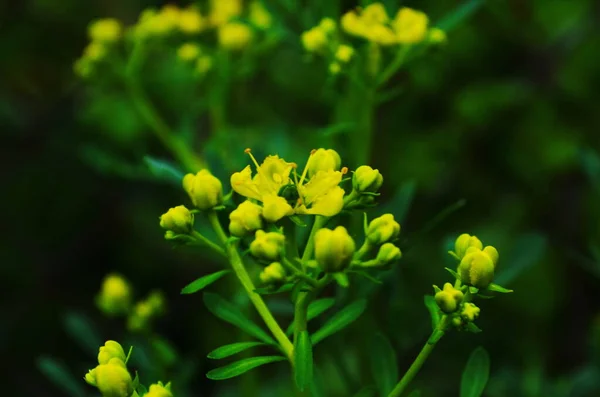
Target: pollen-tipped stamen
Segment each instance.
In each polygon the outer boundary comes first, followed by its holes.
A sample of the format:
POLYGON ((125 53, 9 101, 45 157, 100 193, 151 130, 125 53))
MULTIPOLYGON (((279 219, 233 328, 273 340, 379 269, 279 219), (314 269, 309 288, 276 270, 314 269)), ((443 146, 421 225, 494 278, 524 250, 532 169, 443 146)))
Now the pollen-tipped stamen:
POLYGON ((312 149, 310 153, 309 158, 308 158, 299 183, 296 184, 300 186, 303 183, 306 176, 307 175, 311 159, 316 151, 316 149, 312 149))
POLYGON ((251 152, 251 150, 250 148, 246 148, 244 152, 249 155, 252 161, 255 165, 258 171, 260 167, 257 161, 251 152))

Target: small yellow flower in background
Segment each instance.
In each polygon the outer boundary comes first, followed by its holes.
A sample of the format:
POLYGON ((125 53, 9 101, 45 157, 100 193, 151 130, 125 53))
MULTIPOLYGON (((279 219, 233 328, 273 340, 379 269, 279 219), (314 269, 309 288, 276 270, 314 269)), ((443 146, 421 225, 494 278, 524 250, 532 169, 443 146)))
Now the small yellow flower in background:
POLYGON ((269 284, 279 282, 285 279, 286 274, 284 269, 280 262, 274 262, 269 265, 263 269, 259 276, 260 279, 263 284, 269 284))
POLYGON ((447 37, 446 32, 441 29, 437 28, 430 28, 428 35, 428 41, 434 44, 439 44, 444 43, 447 41, 447 37))
POLYGON ((315 151, 308 167, 308 176, 311 177, 316 174, 320 171, 339 171, 341 167, 341 158, 337 152, 332 149, 328 149, 320 148, 315 151))
POLYGON ((399 10, 395 18, 392 22, 397 38, 398 42, 404 44, 413 44, 421 42, 427 37, 428 19, 427 15, 422 12, 414 10, 410 8, 404 7, 399 10))
POLYGON ((218 32, 218 41, 220 46, 229 50, 241 50, 248 46, 252 39, 253 33, 250 27, 245 24, 237 22, 229 22, 219 27, 218 32))
POLYGON ((107 364, 111 359, 115 358, 119 359, 124 362, 126 361, 126 356, 124 351, 122 347, 119 343, 115 341, 109 340, 104 345, 99 348, 98 361, 99 364, 107 364))
POLYGON ((342 27, 345 32, 351 35, 364 38, 375 43, 382 45, 391 45, 396 43, 397 39, 392 29, 388 26, 389 18, 384 6, 380 3, 372 3, 360 12, 352 10, 343 15, 341 21, 342 27))
POLYGON ((334 32, 335 32, 337 25, 335 21, 331 18, 323 18, 320 22, 318 26, 318 27, 324 34, 328 35, 334 32))
POLYGON ((123 314, 127 312, 130 306, 131 300, 131 289, 129 283, 121 276, 117 274, 109 274, 104 280, 102 284, 100 293, 97 297, 97 305, 105 314, 114 315, 123 314))
POLYGON ((456 239, 455 244, 455 249, 454 253, 460 260, 464 257, 466 253, 469 248, 474 247, 482 251, 483 247, 482 243, 476 236, 472 236, 466 233, 463 233, 456 239))
POLYGON ((206 23, 204 19, 198 10, 194 7, 189 7, 180 11, 178 18, 178 26, 180 30, 184 33, 189 34, 194 34, 199 33, 203 30, 206 25, 206 23))
POLYGON ((499 257, 497 251, 494 247, 488 246, 483 250, 474 246, 470 246, 467 250, 458 267, 458 273, 463 283, 480 289, 485 288, 492 282, 494 275, 496 265, 499 257))
POLYGON ((378 170, 373 168, 369 166, 364 165, 357 168, 354 173, 352 181, 353 183, 353 188, 357 191, 361 193, 368 192, 377 192, 383 183, 383 177, 378 170))
POLYGON ((395 220, 393 215, 388 213, 372 220, 367 227, 366 237, 369 242, 374 245, 380 245, 390 241, 396 238, 400 232, 400 225, 395 220))
POLYGON ((211 0, 210 5, 210 13, 209 18, 211 23, 215 26, 219 26, 224 24, 228 22, 233 18, 241 15, 242 11, 242 0, 211 0))
POLYGON ((333 230, 325 228, 319 229, 315 235, 315 248, 314 255, 319 265, 325 272, 330 273, 340 272, 350 265, 355 249, 355 245, 354 241, 343 226, 338 226, 333 230))
POLYGON ((384 243, 380 248, 376 257, 377 265, 382 266, 388 265, 400 260, 402 256, 401 250, 398 247, 391 243, 384 243))
POLYGON ((275 232, 265 232, 262 230, 256 230, 255 238, 250 245, 250 251, 252 255, 258 258, 271 261, 275 261, 279 258, 285 242, 285 237, 283 234, 275 232))
POLYGON ((451 313, 455 312, 458 308, 464 297, 464 294, 459 290, 453 287, 452 283, 444 283, 443 290, 439 290, 436 286, 433 287, 437 289, 435 296, 435 300, 438 306, 445 313, 451 313))
POLYGON ((160 381, 158 384, 154 384, 150 385, 148 392, 143 396, 146 397, 173 397, 173 395, 170 389, 170 383, 165 386, 160 381))
POLYGON ((121 22, 113 18, 107 18, 94 21, 89 25, 88 30, 88 35, 91 41, 106 42, 111 42, 119 40, 121 37, 123 29, 121 22))
POLYGON ((203 75, 207 73, 212 67, 213 62, 211 57, 207 55, 202 55, 197 59, 196 64, 196 72, 201 75, 203 75))
POLYGON ((388 46, 393 45, 397 43, 397 38, 392 29, 383 25, 380 24, 371 26, 365 36, 369 40, 383 46, 388 46))
POLYGON ((133 27, 135 36, 139 39, 143 39, 150 36, 161 36, 169 34, 176 29, 181 28, 180 23, 181 11, 177 6, 171 5, 166 5, 158 11, 151 9, 144 10, 141 14, 137 24, 133 27))
POLYGON ((354 36, 360 36, 364 37, 367 28, 363 20, 359 16, 356 11, 352 10, 344 14, 341 19, 341 25, 343 30, 347 33, 354 36))
POLYGON ((96 380, 96 368, 92 368, 94 369, 90 369, 84 378, 85 381, 92 386, 97 387, 96 380))
POLYGON ((172 231, 177 234, 186 234, 191 232, 194 220, 193 216, 189 210, 185 206, 181 205, 170 209, 164 214, 160 218, 160 226, 164 229, 172 231))
POLYGON ((336 75, 340 73, 341 71, 341 65, 337 62, 331 62, 329 66, 329 71, 332 75, 336 75))
POLYGON ((262 217, 261 216, 263 211, 262 207, 248 200, 246 200, 240 204, 237 208, 230 213, 229 218, 230 219, 229 228, 231 235, 238 237, 242 237, 263 227, 262 217))
POLYGON ((161 291, 153 290, 146 299, 146 303, 150 306, 153 316, 159 315, 164 313, 166 308, 165 299, 164 295, 161 291))
POLYGON ((253 1, 250 5, 249 19, 252 24, 256 27, 260 29, 265 30, 272 26, 272 17, 268 10, 264 6, 262 2, 258 1, 253 1))
POLYGON ((339 61, 345 63, 349 62, 354 54, 354 50, 351 46, 342 44, 342 45, 338 46, 338 47, 335 53, 335 58, 339 61))
POLYGON ((200 49, 198 45, 194 43, 184 43, 179 47, 177 51, 177 55, 181 60, 186 61, 192 61, 196 59, 200 54, 200 49))
POLYGON ((106 54, 106 49, 101 42, 93 41, 86 46, 83 53, 83 57, 88 60, 97 61, 103 58, 106 54))
POLYGON ((314 27, 302 33, 301 38, 302 43, 305 49, 309 52, 322 52, 327 46, 327 35, 320 27, 314 27))
POLYGON ((473 321, 479 316, 480 312, 480 308, 478 307, 473 303, 467 302, 464 306, 462 311, 461 312, 461 316, 464 321, 471 322, 473 321))
POLYGON ((361 16, 365 23, 369 25, 385 24, 389 21, 389 17, 385 9, 384 5, 378 2, 376 2, 369 5, 362 10, 361 16))
POLYGON ((195 175, 190 173, 184 176, 182 183, 184 189, 188 194, 194 206, 201 210, 208 210, 220 205, 223 203, 223 196, 222 185, 219 179, 215 177, 207 170, 201 170, 195 175))
POLYGON ((121 360, 117 358, 113 358, 107 362, 109 363, 99 365, 95 368, 94 375, 96 385, 104 397, 130 397, 133 392, 133 382, 131 376, 126 367, 125 363, 121 360))

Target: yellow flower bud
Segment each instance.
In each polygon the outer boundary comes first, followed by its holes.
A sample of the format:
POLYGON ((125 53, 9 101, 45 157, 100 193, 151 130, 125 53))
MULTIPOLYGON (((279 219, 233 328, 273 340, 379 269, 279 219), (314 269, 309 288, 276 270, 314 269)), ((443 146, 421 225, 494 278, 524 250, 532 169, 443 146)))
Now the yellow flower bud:
POLYGON ((480 308, 475 305, 475 304, 469 302, 464 304, 464 306, 461 312, 461 316, 464 321, 471 322, 473 321, 479 316, 480 312, 480 308))
POLYGON ((146 302, 149 306, 151 310, 152 316, 160 315, 165 312, 166 308, 165 299, 164 294, 158 290, 153 290, 149 295, 146 300, 146 302))
POLYGON ((102 43, 97 41, 93 41, 86 46, 83 52, 83 59, 90 61, 98 61, 102 59, 106 54, 106 48, 102 43))
POLYGON ((492 246, 486 246, 483 250, 483 252, 487 254, 491 259, 494 265, 494 269, 495 269, 499 258, 499 254, 496 248, 492 246))
POLYGON ((376 192, 381 186, 383 182, 383 177, 377 169, 374 169, 369 166, 364 165, 357 168, 354 173, 352 181, 353 183, 353 188, 357 191, 362 193, 365 192, 376 192))
POLYGON ((326 34, 323 30, 318 27, 314 27, 309 30, 302 33, 301 38, 302 43, 305 49, 310 52, 321 52, 326 48, 327 44, 327 38, 326 34))
POLYGON ((265 30, 271 27, 272 23, 272 18, 269 12, 260 1, 253 1, 250 5, 250 10, 249 19, 252 24, 256 27, 260 29, 265 30))
POLYGON ((335 58, 339 61, 343 63, 348 63, 354 54, 354 48, 348 45, 342 44, 343 45, 339 45, 335 53, 335 58))
POLYGON ((355 11, 351 10, 344 14, 341 19, 341 25, 343 30, 347 33, 356 36, 364 36, 368 29, 367 25, 365 23, 358 15, 355 11))
POLYGON ((285 270, 282 265, 278 262, 274 262, 269 265, 263 269, 259 276, 260 279, 263 284, 268 284, 278 282, 284 280, 286 275, 285 270))
POLYGON ((104 280, 102 284, 100 293, 97 297, 97 303, 99 307, 105 314, 114 315, 122 314, 128 311, 131 301, 131 289, 129 283, 121 276, 117 274, 109 274, 104 280))
POLYGON ((98 388, 104 397, 130 397, 133 392, 133 384, 131 376, 126 367, 123 361, 117 358, 112 358, 108 363, 97 366, 95 372, 95 379, 98 388))
POLYGON ((329 71, 332 75, 336 75, 341 72, 341 65, 337 62, 331 62, 329 66, 329 71))
POLYGON ((206 55, 202 55, 197 59, 196 64, 196 71, 199 75, 203 75, 205 74, 212 68, 213 62, 211 57, 206 55))
POLYGON ((189 210, 185 206, 181 205, 170 209, 164 214, 160 218, 160 225, 163 229, 170 230, 177 234, 186 234, 192 232, 193 220, 193 216, 189 210))
POLYGON ((106 42, 112 42, 117 40, 121 38, 122 32, 122 24, 118 20, 111 18, 107 18, 94 21, 89 26, 88 31, 88 35, 91 41, 106 42))
POLYGON ((279 259, 285 240, 285 236, 282 234, 274 232, 265 232, 262 230, 256 230, 255 238, 250 245, 250 251, 253 256, 261 259, 273 261, 279 259))
POLYGON ((455 252, 454 252, 459 259, 462 259, 465 255, 470 247, 474 247, 480 250, 484 247, 481 242, 476 236, 472 236, 468 234, 464 233, 459 236, 456 240, 455 245, 455 252))
POLYGON ((488 253, 476 248, 472 247, 466 255, 462 259, 458 267, 458 272, 462 282, 480 289, 486 288, 493 280, 495 267, 493 260, 488 253))
POLYGON ((183 188, 188 194, 192 202, 198 209, 203 210, 211 209, 222 204, 223 198, 222 184, 220 180, 212 175, 208 170, 201 170, 196 175, 188 174, 183 178, 183 188))
POLYGON ((262 212, 262 207, 247 200, 240 204, 237 208, 230 213, 229 217, 230 221, 229 226, 229 230, 232 235, 238 237, 242 237, 263 227, 263 224, 261 216, 262 212))
POLYGON ((308 166, 308 174, 310 178, 319 171, 338 171, 341 166, 341 159, 339 155, 336 151, 332 149, 328 149, 320 148, 313 153, 308 166))
POLYGON ((105 346, 100 347, 98 357, 98 363, 102 365, 103 364, 107 364, 112 358, 116 358, 121 360, 125 363, 126 357, 125 353, 122 347, 119 343, 115 341, 110 340, 105 343, 105 346))
POLYGON ((380 245, 396 238, 400 231, 400 225, 395 220, 393 215, 388 213, 372 220, 369 224, 366 232, 366 236, 369 242, 374 245, 380 245))
POLYGON ((205 22, 198 10, 191 7, 180 11, 179 16, 178 24, 179 28, 183 33, 191 34, 200 33, 205 26, 205 22))
POLYGON ((84 379, 86 382, 87 383, 92 386, 97 387, 95 374, 96 372, 96 368, 92 369, 91 368, 85 376, 84 379))
POLYGON ((402 256, 400 249, 392 243, 384 243, 380 248, 377 255, 376 259, 379 265, 383 265, 384 266, 400 260, 402 256))
POLYGON ((290 204, 286 200, 284 197, 281 197, 274 194, 267 194, 262 197, 263 201, 263 205, 262 214, 265 219, 269 222, 275 222, 283 218, 283 217, 292 215, 294 211, 290 204))
POLYGON ((334 32, 336 28, 336 21, 331 18, 323 18, 320 22, 318 26, 318 29, 322 30, 324 34, 330 34, 334 32))
POLYGON ((224 48, 230 50, 242 50, 249 44, 252 39, 253 34, 251 28, 245 24, 237 22, 229 22, 226 24, 221 26, 218 30, 218 37, 219 45, 224 48))
POLYGON ((148 392, 148 393, 143 396, 145 397, 173 397, 173 394, 171 393, 169 385, 165 386, 159 383, 160 384, 154 384, 150 385, 148 392))
POLYGON ((392 24, 394 28, 398 42, 405 44, 414 44, 423 41, 427 35, 428 18, 425 13, 405 7, 402 7, 398 12, 392 24))
POLYGON ((200 49, 197 44, 191 43, 185 43, 178 48, 177 53, 178 58, 184 61, 192 61, 196 59, 200 54, 200 49))
POLYGON ((430 43, 437 44, 445 43, 447 41, 447 37, 445 32, 441 29, 437 28, 431 28, 429 31, 428 36, 428 40, 430 43))
POLYGON ((388 22, 389 18, 385 9, 382 3, 376 2, 372 3, 365 7, 361 14, 361 18, 369 25, 379 24, 383 24, 388 22))
POLYGON ((463 323, 461 318, 459 317, 454 317, 453 316, 452 321, 453 326, 457 327, 457 328, 462 326, 463 323))
POLYGON ((350 263, 355 250, 355 242, 343 226, 338 226, 333 230, 325 228, 319 229, 314 236, 315 258, 323 270, 328 273, 333 273, 343 271, 350 263))
POLYGON ((443 312, 448 313, 452 313, 456 311, 459 305, 462 301, 465 295, 459 290, 453 287, 452 283, 445 283, 443 289, 435 294, 435 300, 437 304, 443 312))
POLYGON ((210 3, 211 8, 210 15, 210 20, 213 25, 219 26, 227 22, 242 13, 242 0, 211 0, 210 3))

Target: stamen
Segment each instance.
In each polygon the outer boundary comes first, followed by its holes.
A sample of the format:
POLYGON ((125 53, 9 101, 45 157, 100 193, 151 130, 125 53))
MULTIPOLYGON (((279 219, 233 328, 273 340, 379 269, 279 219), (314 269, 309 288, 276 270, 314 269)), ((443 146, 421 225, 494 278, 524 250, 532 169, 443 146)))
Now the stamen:
POLYGON ((314 150, 311 150, 310 154, 304 169, 299 183, 298 185, 302 185, 303 182, 307 174, 309 166, 311 159, 316 151, 316 149, 312 149, 314 150))
POLYGON ((348 167, 342 167, 341 171, 342 175, 344 175, 348 173, 348 167))
POLYGON ((259 166, 259 165, 256 160, 254 156, 252 155, 251 150, 250 148, 246 148, 244 152, 249 155, 255 166, 256 166, 258 172, 259 166))

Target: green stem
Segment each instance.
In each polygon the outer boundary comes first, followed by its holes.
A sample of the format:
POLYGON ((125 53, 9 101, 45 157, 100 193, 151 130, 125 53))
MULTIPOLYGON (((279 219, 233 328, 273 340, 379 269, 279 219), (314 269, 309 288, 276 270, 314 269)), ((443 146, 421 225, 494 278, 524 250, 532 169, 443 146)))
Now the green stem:
POLYGON ((262 319, 273 335, 278 342, 282 350, 289 360, 293 365, 293 345, 279 325, 268 308, 260 295, 255 293, 255 287, 250 277, 245 268, 241 257, 235 244, 228 244, 228 238, 218 219, 216 211, 210 211, 208 214, 208 219, 219 238, 225 246, 233 270, 262 319))
POLYGON ((216 252, 226 257, 227 256, 224 250, 219 246, 212 241, 201 234, 197 231, 195 230, 192 232, 192 236, 216 252))
POLYGON ((416 358, 408 370, 394 388, 388 395, 387 397, 399 397, 417 374, 423 365, 441 337, 433 339, 434 335, 440 332, 444 333, 447 326, 448 316, 444 315, 440 322, 416 358))
POLYGON ((327 217, 318 215, 316 217, 309 235, 308 240, 303 253, 302 258, 302 262, 305 262, 311 259, 312 255, 314 252, 314 237, 317 231, 325 225, 329 218, 327 217))
POLYGON ((384 70, 379 77, 377 83, 377 87, 380 87, 386 83, 398 70, 404 62, 410 50, 410 45, 403 45, 399 50, 394 59, 384 70))

